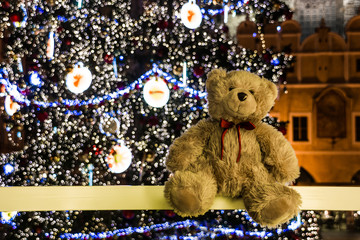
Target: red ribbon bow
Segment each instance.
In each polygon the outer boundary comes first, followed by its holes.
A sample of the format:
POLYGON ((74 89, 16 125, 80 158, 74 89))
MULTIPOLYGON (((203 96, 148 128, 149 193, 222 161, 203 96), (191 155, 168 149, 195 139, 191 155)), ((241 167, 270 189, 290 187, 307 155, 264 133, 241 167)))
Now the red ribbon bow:
MULTIPOLYGON (((239 151, 236 162, 238 162, 240 161, 241 153, 241 143, 240 128, 243 128, 247 130, 251 130, 255 129, 255 125, 248 121, 249 122, 243 122, 236 125, 238 136, 239 147, 239 151)), ((221 119, 220 123, 220 127, 224 129, 222 134, 221 141, 221 160, 223 159, 224 143, 224 138, 227 131, 235 125, 233 122, 230 122, 223 119, 221 119)))

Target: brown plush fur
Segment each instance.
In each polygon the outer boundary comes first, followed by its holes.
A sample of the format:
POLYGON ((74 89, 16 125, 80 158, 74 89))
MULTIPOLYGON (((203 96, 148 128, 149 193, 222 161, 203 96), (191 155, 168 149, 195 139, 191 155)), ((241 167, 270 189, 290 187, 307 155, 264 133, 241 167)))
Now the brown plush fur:
POLYGON ((189 129, 171 145, 166 163, 168 168, 174 174, 165 185, 165 196, 174 208, 175 212, 182 216, 196 216, 205 213, 211 206, 217 193, 218 194, 231 197, 242 197, 249 215, 257 222, 265 226, 273 227, 287 221, 298 212, 301 201, 300 195, 294 190, 284 185, 284 183, 291 182, 299 176, 299 168, 295 154, 291 146, 281 133, 269 125, 261 122, 273 105, 277 94, 277 88, 273 83, 254 74, 243 71, 233 71, 228 73, 221 69, 216 69, 209 73, 206 85, 208 96, 209 113, 211 118, 202 120, 196 125, 189 129), (221 161, 221 138, 223 130, 220 126, 220 118, 237 124, 246 121, 250 121, 257 127, 253 130, 240 129, 241 141, 241 156, 240 161, 236 163, 239 147, 237 130, 235 126, 229 129, 224 138, 224 148, 223 157, 221 161), (238 93, 247 93, 247 98, 241 102, 238 93))

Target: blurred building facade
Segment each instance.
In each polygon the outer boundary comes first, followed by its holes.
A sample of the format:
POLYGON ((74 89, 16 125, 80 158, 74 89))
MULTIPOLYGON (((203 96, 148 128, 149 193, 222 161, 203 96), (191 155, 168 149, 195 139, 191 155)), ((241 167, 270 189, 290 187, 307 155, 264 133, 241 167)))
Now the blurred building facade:
POLYGON ((291 8, 294 12, 293 19, 299 22, 302 27, 302 40, 314 33, 314 29, 318 26, 319 21, 324 18, 328 26, 331 26, 333 32, 337 33, 344 37, 345 35, 344 27, 349 20, 351 18, 357 14, 358 9, 360 6, 360 0, 295 0, 284 0, 291 8))
MULTIPOLYGON (((270 47, 276 50, 291 49, 291 54, 296 57, 296 62, 287 75, 287 95, 281 90, 279 98, 270 114, 282 121, 289 121, 288 131, 286 135, 296 152, 302 172, 300 181, 318 183, 359 183, 360 157, 360 14, 349 20, 345 27, 346 38, 332 32, 323 19, 319 23, 313 34, 301 41, 302 35, 301 25, 296 20, 288 20, 280 24, 274 24, 266 26, 264 35, 266 47, 270 47)), ((257 38, 255 24, 247 20, 239 24, 237 31, 238 44, 247 48, 261 50, 261 44, 257 38)))

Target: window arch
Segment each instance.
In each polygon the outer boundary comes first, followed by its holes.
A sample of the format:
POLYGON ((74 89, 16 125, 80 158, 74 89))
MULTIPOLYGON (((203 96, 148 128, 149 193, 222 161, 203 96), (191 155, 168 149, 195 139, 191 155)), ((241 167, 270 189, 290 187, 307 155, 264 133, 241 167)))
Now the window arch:
POLYGON ((347 122, 346 116, 347 98, 344 92, 338 89, 332 88, 323 91, 320 95, 316 100, 316 114, 317 138, 346 138, 346 130, 347 122))

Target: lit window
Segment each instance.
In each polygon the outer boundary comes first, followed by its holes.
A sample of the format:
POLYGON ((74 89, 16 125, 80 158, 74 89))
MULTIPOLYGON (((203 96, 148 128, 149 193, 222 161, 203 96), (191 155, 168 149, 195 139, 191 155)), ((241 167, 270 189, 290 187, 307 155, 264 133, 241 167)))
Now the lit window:
POLYGON ((293 130, 293 141, 308 141, 308 122, 307 117, 294 117, 292 118, 293 130))

